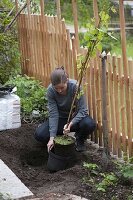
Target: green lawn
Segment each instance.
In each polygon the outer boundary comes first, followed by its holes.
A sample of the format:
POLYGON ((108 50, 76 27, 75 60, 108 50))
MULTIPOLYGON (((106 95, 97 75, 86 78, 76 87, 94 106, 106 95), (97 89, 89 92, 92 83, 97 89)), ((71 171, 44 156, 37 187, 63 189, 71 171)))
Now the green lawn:
MULTIPOLYGON (((127 47, 126 52, 127 50, 127 56, 128 58, 132 57, 133 59, 133 41, 129 40, 131 41, 127 41, 127 47)), ((115 53, 117 55, 122 55, 122 49, 120 45, 120 44, 116 45, 113 45, 111 52, 111 54, 115 53)))

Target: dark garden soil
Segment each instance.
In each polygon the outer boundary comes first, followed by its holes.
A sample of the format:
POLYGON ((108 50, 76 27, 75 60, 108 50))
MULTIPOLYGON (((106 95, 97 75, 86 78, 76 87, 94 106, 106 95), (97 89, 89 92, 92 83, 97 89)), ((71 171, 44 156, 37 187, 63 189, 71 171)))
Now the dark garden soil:
POLYGON ((91 144, 87 144, 88 146, 88 151, 85 153, 76 153, 77 157, 77 160, 74 166, 71 168, 53 173, 49 172, 47 168, 47 163, 48 155, 46 147, 36 143, 34 139, 33 134, 37 125, 33 124, 22 124, 22 127, 14 130, 8 130, 0 132, 0 157, 7 165, 32 192, 34 196, 39 198, 44 197, 48 193, 72 194, 80 196, 92 200, 129 200, 133 199, 133 185, 120 181, 117 185, 109 186, 105 192, 97 191, 96 184, 100 182, 101 179, 100 172, 115 172, 115 167, 111 162, 107 168, 103 165, 102 154, 102 150, 95 147, 91 144), (88 170, 83 167, 83 161, 90 163, 95 163, 101 168, 99 173, 90 177, 94 180, 90 181, 88 170))

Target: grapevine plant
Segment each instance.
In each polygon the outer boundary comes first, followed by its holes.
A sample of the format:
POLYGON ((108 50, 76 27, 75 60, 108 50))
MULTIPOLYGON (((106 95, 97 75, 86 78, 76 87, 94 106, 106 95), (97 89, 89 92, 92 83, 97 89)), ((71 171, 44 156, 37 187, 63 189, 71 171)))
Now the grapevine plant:
POLYGON ((84 39, 86 40, 87 48, 87 52, 85 56, 81 58, 81 63, 77 68, 78 72, 77 89, 74 96, 69 115, 68 119, 67 124, 69 124, 72 116, 73 110, 73 109, 75 106, 76 99, 79 98, 80 95, 82 95, 82 91, 80 91, 81 83, 82 85, 82 80, 86 73, 86 71, 89 66, 90 59, 95 56, 97 52, 101 52, 102 50, 102 41, 104 37, 113 37, 111 38, 116 39, 109 33, 108 32, 108 23, 110 18, 108 14, 107 15, 105 11, 101 11, 99 14, 99 19, 98 26, 96 27, 93 18, 92 20, 87 26, 88 29, 86 33, 85 34, 84 39))

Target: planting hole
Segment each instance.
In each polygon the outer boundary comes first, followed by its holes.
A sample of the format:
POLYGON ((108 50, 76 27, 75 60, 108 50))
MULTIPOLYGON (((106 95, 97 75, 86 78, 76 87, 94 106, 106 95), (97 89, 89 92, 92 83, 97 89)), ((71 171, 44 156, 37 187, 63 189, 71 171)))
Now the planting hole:
POLYGON ((28 152, 26 151, 22 152, 22 154, 20 156, 21 161, 23 166, 28 165, 35 166, 39 166, 46 165, 48 157, 48 154, 45 149, 39 149, 41 150, 36 150, 28 152))

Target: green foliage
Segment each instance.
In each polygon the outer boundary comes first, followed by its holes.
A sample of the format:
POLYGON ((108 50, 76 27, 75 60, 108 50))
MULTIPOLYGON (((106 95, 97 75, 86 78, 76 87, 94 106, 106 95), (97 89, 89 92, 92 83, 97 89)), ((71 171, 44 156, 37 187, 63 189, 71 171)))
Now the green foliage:
POLYGON ((107 14, 104 10, 99 13, 99 22, 98 27, 95 27, 94 20, 93 18, 92 20, 87 26, 88 30, 87 31, 84 35, 84 41, 85 39, 84 43, 86 43, 86 45, 89 51, 90 51, 90 55, 91 57, 95 55, 96 55, 96 50, 99 50, 101 52, 103 49, 103 40, 105 40, 105 38, 110 38, 114 40, 114 39, 117 40, 115 37, 113 37, 111 33, 108 33, 108 25, 110 18, 108 14, 107 14))
POLYGON ((127 200, 133 200, 133 195, 129 195, 127 198, 127 200))
POLYGON ((97 175, 98 173, 99 168, 98 165, 92 163, 88 163, 84 162, 83 164, 83 168, 84 167, 88 169, 90 174, 97 175))
POLYGON ((91 183, 95 185, 97 190, 102 192, 106 192, 106 190, 109 186, 114 185, 116 184, 118 180, 116 176, 115 177, 114 173, 108 173, 110 174, 106 173, 108 174, 104 173, 100 173, 99 169, 100 171, 100 169, 98 165, 92 163, 88 163, 84 162, 83 164, 83 168, 84 167, 88 170, 88 174, 86 178, 85 176, 83 180, 87 185, 87 183, 91 183), (98 184, 93 176, 97 176, 100 175, 102 180, 101 179, 101 183, 100 180, 98 184))
POLYGON ((84 162, 83 165, 84 167, 90 170, 95 170, 99 168, 98 165, 91 163, 84 162))
MULTIPOLYGON (((114 53, 117 55, 122 55, 122 51, 121 42, 120 35, 116 34, 116 37, 119 39, 117 41, 110 41, 111 47, 112 46, 114 47, 111 49, 111 53, 113 54, 114 53), (111 43, 112 42, 112 44, 111 43)), ((126 47, 127 45, 126 51, 127 53, 127 57, 132 57, 133 59, 133 52, 132 54, 133 50, 133 44, 132 35, 128 34, 126 34, 127 39, 126 43, 127 43, 126 47)))
POLYGON ((64 145, 69 145, 73 143, 74 143, 74 139, 72 137, 63 135, 64 136, 57 136, 54 138, 54 142, 57 144, 64 145))
POLYGON ((108 174, 102 174, 103 177, 104 175, 104 179, 102 180, 103 181, 97 184, 96 185, 97 190, 102 192, 106 192, 106 190, 109 186, 114 185, 118 182, 116 181, 118 181, 116 176, 112 173, 108 174))
POLYGON ((10 22, 13 17, 14 16, 8 16, 8 14, 13 7, 14 5, 11 1, 7 0, 2 0, 0 3, 0 10, 1 8, 0 17, 0 83, 3 84, 11 77, 15 76, 16 74, 20 73, 20 60, 18 46, 17 35, 15 27, 12 27, 12 29, 7 31, 8 32, 4 32, 5 28, 10 22))
POLYGON ((22 120, 30 122, 42 120, 44 120, 44 118, 47 118, 48 113, 47 109, 47 105, 46 90, 42 85, 41 87, 41 83, 33 78, 29 78, 28 76, 21 77, 23 76, 18 76, 14 79, 12 79, 5 84, 17 86, 17 90, 16 94, 20 97, 21 101, 21 114, 22 120))
POLYGON ((121 174, 124 178, 131 179, 129 178, 133 179, 133 157, 128 160, 130 161, 126 161, 123 163, 118 162, 116 163, 118 167, 120 175, 121 174))

